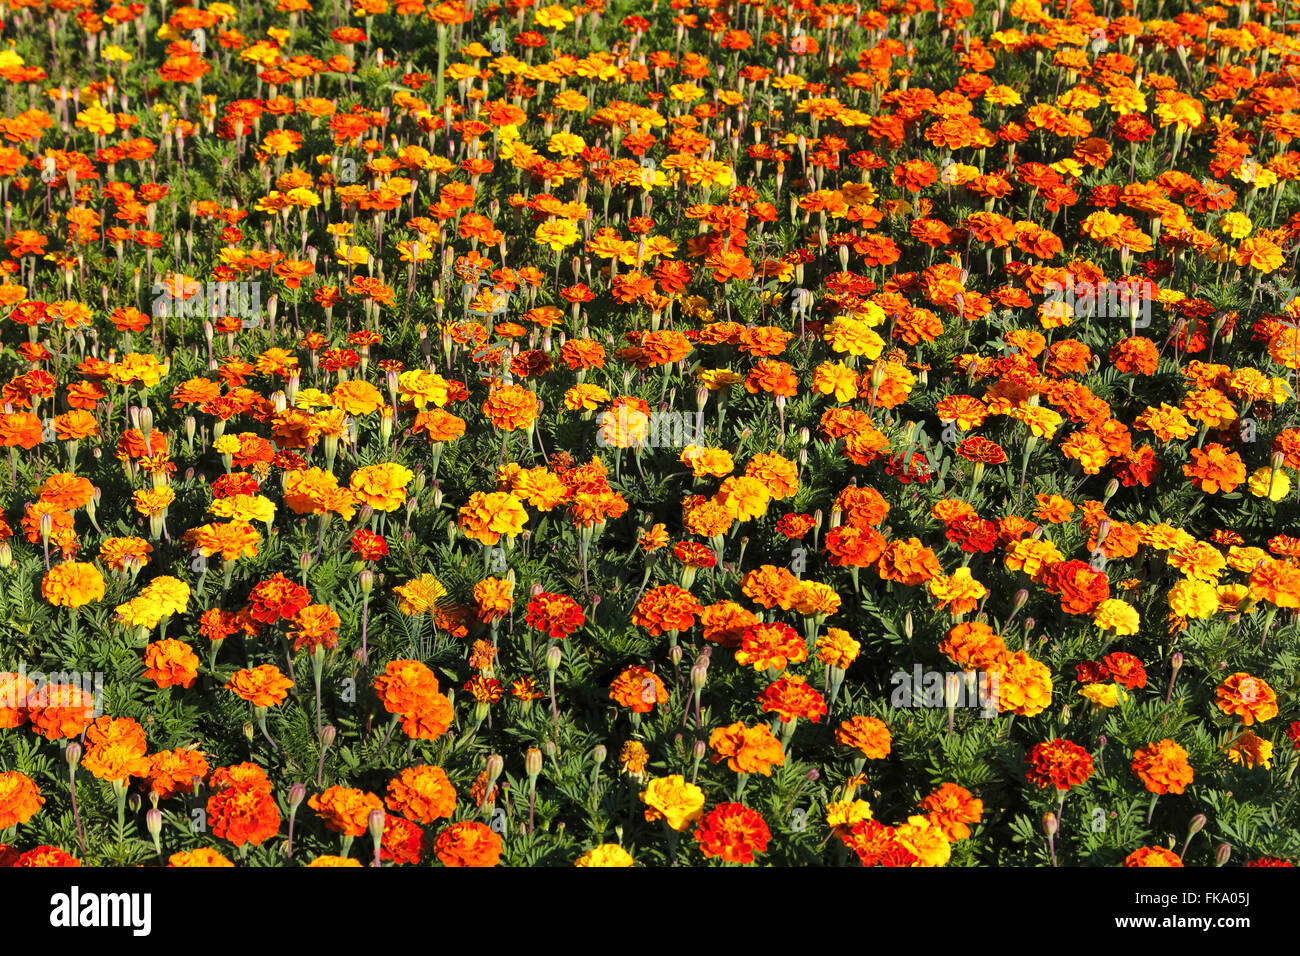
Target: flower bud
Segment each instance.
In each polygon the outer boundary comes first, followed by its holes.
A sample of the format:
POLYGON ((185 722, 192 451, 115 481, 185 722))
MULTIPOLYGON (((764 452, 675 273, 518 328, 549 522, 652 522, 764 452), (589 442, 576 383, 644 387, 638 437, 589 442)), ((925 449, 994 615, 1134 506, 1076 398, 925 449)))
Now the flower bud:
POLYGON ((381 809, 375 809, 370 811, 367 822, 369 833, 373 841, 377 844, 381 843, 385 824, 385 812, 381 809))
POLYGON ((1103 503, 1107 502, 1118 490, 1120 486, 1118 480, 1112 477, 1104 489, 1103 496, 1103 503))
POLYGON ((296 809, 303 801, 306 795, 306 788, 301 782, 296 782, 290 787, 288 801, 291 811, 296 809))
POLYGON ((905 635, 909 641, 912 639, 914 631, 914 626, 913 617, 910 610, 905 614, 903 630, 905 635))
POLYGON ((1190 820, 1188 835, 1189 839, 1201 831, 1206 825, 1208 821, 1205 814, 1197 814, 1190 820))
POLYGON ((692 666, 690 672, 690 679, 692 687, 697 691, 702 689, 706 684, 709 660, 708 656, 702 654, 695 662, 692 666))
POLYGON ((139 811, 143 802, 140 794, 136 792, 133 792, 128 795, 127 802, 127 806, 133 814, 139 811))
POLYGON ((562 650, 560 646, 556 645, 548 649, 545 656, 545 665, 548 671, 553 672, 558 668, 562 659, 562 650))
POLYGON ((75 769, 79 763, 83 753, 82 747, 80 743, 74 740, 67 745, 65 752, 65 758, 70 768, 75 769))
POLYGON ((245 721, 242 728, 243 734, 247 740, 251 742, 254 738, 254 726, 252 721, 245 721))
POLYGON ((1183 655, 1181 651, 1176 651, 1171 657, 1171 668, 1173 673, 1176 675, 1183 665, 1184 659, 1183 655))
POLYGON ((707 753, 707 746, 704 740, 698 738, 694 744, 692 750, 692 756, 693 760, 698 761, 703 760, 707 753))
POLYGON ((311 551, 307 550, 300 553, 298 562, 300 571, 306 573, 311 567, 313 563, 313 556, 311 551))
POLYGON ((525 767, 526 773, 530 780, 535 779, 541 772, 543 760, 543 756, 540 750, 534 747, 530 747, 526 752, 525 757, 525 767))
POLYGON ((163 815, 161 811, 156 808, 152 808, 145 813, 146 827, 153 840, 157 842, 162 829, 163 815))
POLYGON ((672 645, 669 650, 669 658, 674 667, 679 666, 683 656, 683 652, 680 645, 672 645))
POLYGON ((490 754, 486 761, 486 769, 488 777, 488 782, 487 787, 489 792, 501 774, 504 768, 504 759, 498 754, 490 754))
POLYGON ((366 568, 359 572, 358 581, 360 587, 363 594, 369 594, 372 590, 374 586, 374 573, 370 568, 366 568))
POLYGON ((1230 858, 1232 852, 1232 848, 1228 843, 1224 842, 1218 845, 1215 852, 1215 865, 1219 867, 1226 865, 1230 858))
POLYGON ((1059 828, 1059 822, 1055 814, 1051 812, 1043 813, 1042 820, 1042 824, 1044 832, 1049 839, 1054 838, 1059 828))
POLYGON ((541 750, 542 749, 544 755, 549 758, 553 758, 557 751, 556 745, 551 739, 543 742, 541 750))
POLYGON ((817 768, 810 768, 805 775, 807 782, 815 782, 819 780, 821 775, 817 768))
POLYGON ((1013 601, 1013 610, 1017 612, 1023 608, 1027 603, 1031 593, 1026 589, 1022 588, 1016 592, 1013 601))
POLYGON ((7 569, 13 564, 13 556, 11 547, 6 541, 0 544, 0 568, 7 569))
POLYGON ((1286 458, 1285 454, 1279 451, 1272 453, 1270 461, 1271 468, 1275 471, 1280 470, 1284 467, 1286 458))
POLYGON ((326 725, 321 730, 319 736, 321 744, 323 749, 327 749, 333 745, 337 735, 337 729, 332 725, 326 725))
POLYGON ((594 747, 591 754, 592 760, 598 767, 604 762, 607 757, 607 748, 602 743, 594 747))

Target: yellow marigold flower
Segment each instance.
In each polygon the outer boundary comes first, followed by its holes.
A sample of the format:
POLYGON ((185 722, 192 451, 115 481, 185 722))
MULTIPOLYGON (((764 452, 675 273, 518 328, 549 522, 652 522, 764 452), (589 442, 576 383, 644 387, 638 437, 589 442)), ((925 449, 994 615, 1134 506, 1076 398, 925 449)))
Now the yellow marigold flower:
POLYGON ((420 577, 393 589, 400 597, 399 610, 405 615, 411 616, 430 612, 441 598, 447 594, 447 590, 435 576, 426 573, 420 577))
POLYGON ((369 505, 376 511, 392 512, 403 506, 407 499, 406 486, 414 477, 414 473, 400 464, 389 462, 360 468, 353 472, 349 484, 350 489, 359 501, 369 505))
POLYGON ((1107 708, 1116 706, 1119 702, 1121 690, 1118 684, 1089 683, 1083 686, 1079 691, 1079 695, 1090 701, 1097 708, 1107 708))
POLYGON ((997 696, 1000 711, 1025 716, 1034 716, 1050 706, 1053 689, 1052 675, 1049 668, 1044 664, 1032 658, 1023 650, 1007 656, 994 668, 989 669, 997 674, 997 696))
POLYGON ((681 774, 651 779, 646 788, 639 797, 647 806, 645 817, 647 821, 664 820, 670 828, 679 832, 685 831, 690 824, 703 817, 704 793, 700 788, 687 782, 681 774))
POLYGON ((1140 621, 1138 611, 1125 601, 1111 598, 1103 601, 1093 612, 1093 622, 1101 630, 1111 632, 1118 636, 1138 634, 1140 621))
POLYGON ((858 799, 851 801, 836 801, 828 804, 826 808, 826 823, 834 831, 842 830, 846 831, 859 821, 869 820, 873 818, 871 806, 867 801, 858 799))
POLYGON ((1248 481, 1248 488, 1253 496, 1262 498, 1266 497, 1271 501, 1276 502, 1286 498, 1289 493, 1292 481, 1283 469, 1274 470, 1269 467, 1261 467, 1252 473, 1248 481))
POLYGON ((727 450, 693 445, 683 447, 679 460, 690 467, 695 477, 726 477, 734 471, 735 465, 732 455, 727 450))
POLYGON ((1204 581, 1188 578, 1176 583, 1170 590, 1168 595, 1169 607, 1175 613, 1184 618, 1198 618, 1210 616, 1218 610, 1218 596, 1214 586, 1204 581))
POLYGON ((474 492, 467 503, 459 510, 459 527, 470 537, 484 545, 493 546, 497 545, 502 535, 514 537, 520 533, 527 521, 527 515, 520 501, 514 495, 503 492, 474 492))
POLYGON ((947 865, 951 856, 951 844, 944 832, 925 815, 911 815, 906 823, 894 829, 894 839, 916 855, 918 859, 913 865, 919 867, 933 867, 947 865))
POLYGON ((574 862, 576 867, 631 867, 635 865, 634 859, 627 851, 617 844, 602 844, 585 853, 574 862))
POLYGON ((885 342, 866 322, 840 315, 828 325, 823 333, 823 338, 835 352, 844 352, 854 356, 864 356, 869 360, 874 361, 879 358, 884 349, 885 342))

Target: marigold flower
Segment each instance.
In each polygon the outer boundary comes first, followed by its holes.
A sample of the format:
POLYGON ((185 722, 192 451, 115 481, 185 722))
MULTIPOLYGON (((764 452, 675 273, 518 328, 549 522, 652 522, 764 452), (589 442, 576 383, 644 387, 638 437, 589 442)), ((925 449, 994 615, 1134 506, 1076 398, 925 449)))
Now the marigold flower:
POLYGON ((841 745, 856 749, 869 759, 884 759, 890 752, 892 739, 888 729, 884 722, 876 718, 861 716, 856 716, 841 723, 835 732, 836 741, 841 745))
POLYGON ((662 680, 651 671, 638 665, 632 665, 620 672, 611 685, 609 697, 622 706, 630 708, 633 713, 649 713, 655 705, 667 703, 669 699, 667 690, 662 680))
POLYGON ((429 824, 440 818, 450 818, 455 811, 457 795, 445 772, 439 767, 427 765, 418 765, 405 768, 388 783, 386 801, 388 809, 416 823, 429 824))
POLYGON ((443 865, 451 867, 492 867, 497 865, 503 848, 503 842, 498 834, 485 825, 476 821, 462 821, 448 826, 439 833, 434 843, 434 852, 443 865))
POLYGON ((503 492, 474 492, 467 503, 459 510, 459 527, 470 537, 484 545, 496 546, 503 535, 513 538, 521 532, 528 519, 521 502, 514 495, 503 492))
POLYGON ((1278 714, 1277 694, 1266 681, 1243 672, 1237 672, 1225 679, 1216 690, 1216 704, 1225 714, 1238 717, 1243 725, 1248 727, 1258 722, 1267 721, 1278 714))
POLYGON ((1171 850, 1163 847, 1142 847, 1125 857, 1124 867, 1180 867, 1184 866, 1181 858, 1171 850))
POLYGON ((970 824, 978 823, 983 813, 983 802, 964 788, 952 783, 945 783, 920 802, 920 808, 928 813, 928 819, 951 841, 969 838, 971 834, 970 824))
POLYGON ((43 805, 44 799, 35 783, 26 775, 18 771, 0 772, 0 829, 7 829, 16 825, 27 823, 43 805))
POLYGON ((317 795, 312 795, 307 802, 309 807, 315 810, 329 829, 353 837, 362 836, 367 831, 370 812, 377 810, 383 811, 383 803, 378 796, 360 789, 334 785, 317 795))
POLYGON ((573 864, 577 867, 631 867, 635 865, 634 859, 627 851, 617 844, 602 844, 581 855, 573 864))
POLYGON ((145 677, 155 682, 159 688, 174 686, 180 686, 187 689, 192 686, 197 677, 199 661, 198 657, 188 645, 181 641, 170 638, 150 643, 144 651, 145 677))
POLYGON ((279 832, 281 820, 280 812, 270 790, 254 785, 228 786, 213 793, 207 801, 207 815, 216 838, 225 839, 240 847, 248 843, 259 845, 279 832))
POLYGON ((233 691, 240 697, 259 707, 277 706, 287 697, 288 689, 294 686, 293 682, 283 675, 274 664, 264 664, 251 669, 245 668, 234 673, 224 686, 233 691))
POLYGON ((1086 750, 1070 741, 1057 738, 1053 741, 1036 744, 1025 758, 1031 766, 1025 777, 1039 788, 1054 786, 1057 790, 1064 791, 1084 782, 1091 776, 1093 769, 1093 758, 1086 750))
POLYGON ((704 794, 700 788, 687 782, 682 775, 671 775, 650 780, 645 791, 641 791, 640 798, 646 805, 645 816, 646 821, 664 820, 671 829, 682 832, 691 824, 703 816, 704 794))
POLYGON ((759 813, 738 803, 723 803, 718 805, 703 818, 694 832, 694 836, 706 858, 718 857, 729 863, 749 864, 753 862, 755 854, 765 851, 771 838, 770 830, 759 813))
POLYGON ((71 561, 50 568, 43 577, 41 588, 43 596, 51 605, 78 608, 102 599, 105 595, 105 583, 101 574, 93 564, 71 561))
POLYGON ((1150 792, 1157 794, 1173 793, 1180 795, 1193 780, 1193 771, 1188 761, 1187 751, 1169 738, 1150 744, 1135 751, 1132 769, 1150 792))
POLYGON ((703 607, 690 592, 675 585, 665 585, 651 589, 642 596, 632 614, 632 624, 646 628, 651 636, 658 636, 669 631, 685 631, 693 627, 697 616, 703 611, 703 607))

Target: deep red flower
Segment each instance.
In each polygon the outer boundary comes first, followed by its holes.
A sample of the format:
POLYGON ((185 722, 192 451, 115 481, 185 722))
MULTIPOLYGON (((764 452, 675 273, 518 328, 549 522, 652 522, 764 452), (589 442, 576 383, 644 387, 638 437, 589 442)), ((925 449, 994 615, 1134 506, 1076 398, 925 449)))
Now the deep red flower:
POLYGON ((273 577, 266 579, 255 586, 249 596, 248 614, 251 619, 262 624, 273 624, 280 620, 290 620, 311 602, 310 592, 306 588, 286 578, 283 574, 277 573, 273 577))
POLYGON ((527 609, 526 622, 531 626, 545 632, 553 639, 564 639, 585 624, 585 615, 580 606, 573 599, 561 594, 546 592, 540 592, 531 599, 527 609))
POLYGON ((358 529, 351 538, 351 552, 363 561, 376 561, 388 554, 389 550, 386 539, 382 536, 364 529, 358 529))

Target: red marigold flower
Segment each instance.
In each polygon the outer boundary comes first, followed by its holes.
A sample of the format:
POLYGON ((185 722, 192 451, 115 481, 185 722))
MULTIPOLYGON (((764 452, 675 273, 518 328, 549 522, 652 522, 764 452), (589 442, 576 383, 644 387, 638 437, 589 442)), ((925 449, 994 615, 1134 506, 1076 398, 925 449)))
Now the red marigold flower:
POLYGON ((1063 739, 1037 744, 1025 759, 1032 765, 1026 776, 1030 782, 1041 788, 1053 786, 1058 790, 1067 790, 1086 781, 1093 772, 1093 757, 1079 745, 1063 739))
POLYGON ((376 561, 388 554, 389 550, 386 539, 382 536, 364 529, 358 529, 353 535, 351 541, 351 552, 363 561, 376 561))
POLYGON ((971 436, 960 443, 955 449, 956 454, 969 461, 989 465, 997 465, 1005 463, 1008 459, 1000 445, 980 436, 971 436))
POLYGON ((718 805, 702 819, 694 834, 705 856, 710 858, 719 857, 727 862, 746 864, 753 863, 755 853, 765 852, 771 837, 770 830, 759 813, 738 803, 724 803, 718 805))
POLYGON ((1110 679, 1129 689, 1146 687, 1147 682, 1147 675, 1143 665, 1138 658, 1125 652, 1113 652, 1104 658, 1102 665, 1108 673, 1110 679))
POLYGON ((817 722, 827 713, 827 705, 823 696, 800 676, 788 675, 771 684, 759 695, 758 702, 764 711, 776 713, 784 724, 801 717, 817 722))
POLYGON ((1049 593, 1059 595, 1062 609, 1065 613, 1080 615, 1090 614, 1110 596, 1109 582, 1105 573, 1094 569, 1086 562, 1075 559, 1068 561, 1060 562, 1048 568, 1044 575, 1044 582, 1049 593))
POLYGON ((249 596, 249 617, 262 624, 273 624, 280 620, 290 620, 311 602, 310 593, 306 588, 288 579, 280 572, 261 582, 255 586, 249 596))
POLYGON ((553 639, 566 639, 586 623, 585 614, 577 602, 565 595, 556 593, 540 592, 531 599, 527 608, 526 622, 531 626, 546 633, 553 639))

